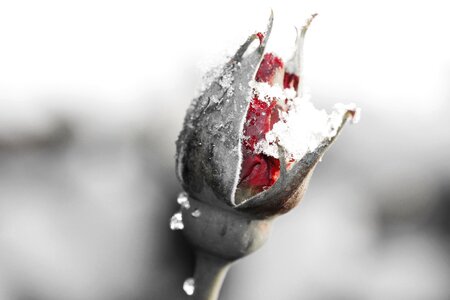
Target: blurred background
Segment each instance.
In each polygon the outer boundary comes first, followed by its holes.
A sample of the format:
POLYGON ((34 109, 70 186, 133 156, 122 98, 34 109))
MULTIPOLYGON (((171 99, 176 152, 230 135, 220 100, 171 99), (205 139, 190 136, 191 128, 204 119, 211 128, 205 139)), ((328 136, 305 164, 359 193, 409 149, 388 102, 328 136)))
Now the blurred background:
POLYGON ((187 107, 201 85, 202 75, 208 68, 224 61, 250 34, 264 29, 271 7, 275 13, 275 26, 268 49, 286 58, 292 50, 296 30, 311 13, 320 13, 308 32, 305 48, 305 81, 318 108, 331 108, 335 102, 356 102, 363 110, 360 124, 347 127, 316 170, 306 195, 299 207, 277 220, 270 240, 262 249, 233 266, 225 282, 221 299, 283 299, 342 300, 415 299, 439 300, 450 299, 450 159, 449 155, 450 71, 450 21, 445 1, 220 1, 187 1, 173 2, 80 0, 76 1, 16 1, 0 1, 0 300, 98 300, 185 299, 181 283, 193 273, 193 256, 181 233, 169 231, 168 220, 177 209, 176 198, 181 189, 174 172, 175 143, 187 107))

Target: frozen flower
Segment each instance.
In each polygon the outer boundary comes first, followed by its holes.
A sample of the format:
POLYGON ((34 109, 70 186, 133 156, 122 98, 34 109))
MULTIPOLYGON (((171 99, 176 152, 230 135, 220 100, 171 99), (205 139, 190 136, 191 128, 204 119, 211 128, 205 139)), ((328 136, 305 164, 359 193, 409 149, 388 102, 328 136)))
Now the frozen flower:
POLYGON ((296 50, 291 59, 285 63, 277 54, 264 52, 272 27, 272 16, 265 34, 259 33, 250 36, 231 59, 223 68, 221 73, 199 97, 193 101, 187 113, 182 131, 177 142, 177 174, 185 190, 192 199, 219 207, 246 213, 259 218, 263 218, 287 212, 296 205, 304 193, 311 173, 325 151, 331 144, 348 118, 354 116, 358 110, 354 107, 342 107, 329 114, 325 111, 316 109, 302 91, 302 47, 304 36, 313 16, 299 32, 296 43, 296 50), (250 51, 250 45, 259 42, 255 50, 250 51))

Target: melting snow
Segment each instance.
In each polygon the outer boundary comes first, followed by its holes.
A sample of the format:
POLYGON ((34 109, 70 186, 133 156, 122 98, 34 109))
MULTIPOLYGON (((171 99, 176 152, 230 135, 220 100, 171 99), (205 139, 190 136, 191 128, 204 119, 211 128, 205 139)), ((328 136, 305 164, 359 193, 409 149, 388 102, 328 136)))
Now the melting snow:
POLYGON ((294 96, 296 92, 292 89, 283 89, 277 85, 271 86, 266 83, 260 83, 253 81, 249 83, 255 91, 259 99, 269 102, 275 98, 282 106, 285 105, 285 100, 290 99, 287 104, 288 108, 286 112, 282 111, 280 121, 275 123, 271 131, 267 132, 265 138, 257 143, 255 147, 255 152, 264 154, 278 158, 278 145, 283 147, 287 153, 287 158, 292 159, 299 160, 308 152, 314 151, 324 139, 331 138, 335 136, 344 116, 348 111, 352 112, 352 119, 353 123, 358 122, 360 115, 360 109, 353 104, 349 105, 337 104, 334 108, 334 112, 328 113, 324 110, 315 108, 311 101, 309 94, 305 94, 300 98, 294 96))

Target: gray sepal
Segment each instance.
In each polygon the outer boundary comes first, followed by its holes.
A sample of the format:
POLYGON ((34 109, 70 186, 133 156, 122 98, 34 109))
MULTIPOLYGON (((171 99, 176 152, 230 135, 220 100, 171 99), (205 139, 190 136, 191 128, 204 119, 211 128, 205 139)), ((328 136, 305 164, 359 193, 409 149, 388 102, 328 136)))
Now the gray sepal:
POLYGON ((308 153, 289 170, 286 169, 286 161, 283 149, 280 149, 280 176, 274 185, 268 189, 244 201, 236 207, 239 211, 252 213, 264 218, 271 216, 285 213, 294 207, 301 199, 309 182, 309 178, 320 159, 327 149, 336 139, 348 119, 352 117, 353 112, 349 110, 343 116, 340 125, 337 129, 337 133, 331 138, 325 138, 314 151, 308 153))
POLYGON ((249 47, 257 37, 256 34, 251 35, 239 49, 229 62, 224 66, 221 74, 198 98, 194 100, 186 115, 183 128, 177 141, 177 175, 190 196, 204 201, 225 203, 230 206, 234 206, 234 197, 236 186, 238 182, 242 159, 241 147, 244 123, 251 98, 251 89, 248 83, 253 79, 262 59, 266 43, 270 35, 273 22, 273 15, 271 15, 263 41, 253 52, 245 55, 249 47))

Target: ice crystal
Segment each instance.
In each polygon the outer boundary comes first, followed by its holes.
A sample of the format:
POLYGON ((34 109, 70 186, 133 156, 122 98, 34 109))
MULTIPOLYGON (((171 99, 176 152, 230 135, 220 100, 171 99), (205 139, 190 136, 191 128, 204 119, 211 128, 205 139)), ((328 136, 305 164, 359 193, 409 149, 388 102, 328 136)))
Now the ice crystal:
POLYGON ((201 85, 198 91, 197 92, 197 97, 203 93, 223 72, 223 65, 226 61, 226 58, 223 62, 211 64, 204 65, 199 68, 205 71, 205 72, 203 76, 202 77, 201 85))
POLYGON ((213 95, 209 97, 210 101, 214 103, 218 103, 219 102, 219 98, 215 95, 213 95))

